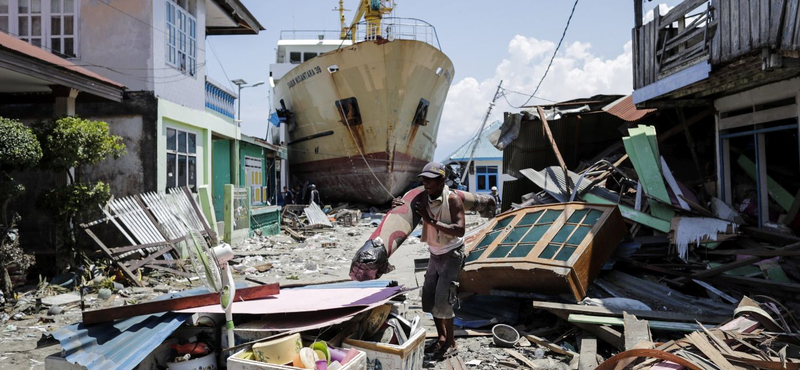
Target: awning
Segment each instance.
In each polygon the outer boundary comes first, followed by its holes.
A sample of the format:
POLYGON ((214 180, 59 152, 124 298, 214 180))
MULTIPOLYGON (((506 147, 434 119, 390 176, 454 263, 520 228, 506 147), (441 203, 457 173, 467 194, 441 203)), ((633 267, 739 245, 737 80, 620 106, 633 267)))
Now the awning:
POLYGON ((118 102, 122 101, 125 86, 81 67, 68 60, 0 31, 0 93, 51 92, 51 85, 58 85, 76 89, 83 92, 118 102))

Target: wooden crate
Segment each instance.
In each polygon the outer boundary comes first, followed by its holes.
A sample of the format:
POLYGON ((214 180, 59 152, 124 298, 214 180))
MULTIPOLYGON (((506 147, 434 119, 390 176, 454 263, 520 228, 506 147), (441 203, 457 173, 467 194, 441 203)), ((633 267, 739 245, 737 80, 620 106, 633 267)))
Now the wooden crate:
POLYGON ((585 297, 587 289, 615 248, 627 232, 622 216, 616 206, 573 202, 527 207, 499 216, 467 246, 466 265, 459 278, 460 291, 488 294, 491 289, 497 289, 547 294, 572 293, 577 301, 585 297))

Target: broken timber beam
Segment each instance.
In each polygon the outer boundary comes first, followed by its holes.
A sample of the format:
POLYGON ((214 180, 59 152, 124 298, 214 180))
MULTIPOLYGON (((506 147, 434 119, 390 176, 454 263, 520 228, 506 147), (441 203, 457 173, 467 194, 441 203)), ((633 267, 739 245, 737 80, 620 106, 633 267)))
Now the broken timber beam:
POLYGON ((534 301, 532 307, 546 310, 555 314, 562 313, 568 315, 573 313, 600 316, 623 317, 623 311, 642 319, 683 322, 691 322, 696 320, 704 323, 713 324, 717 324, 725 322, 729 320, 730 316, 704 315, 685 314, 676 312, 614 309, 603 307, 581 305, 534 301))
POLYGON ((594 336, 587 334, 583 334, 579 337, 580 343, 580 352, 578 370, 594 370, 598 366, 597 355, 597 340, 594 336))
POLYGON ((639 320, 636 316, 626 313, 623 314, 625 343, 626 350, 630 350, 636 348, 636 346, 643 342, 650 343, 652 342, 652 336, 650 332, 648 320, 639 320))
MULTIPOLYGON (((740 260, 709 269, 694 273, 689 277, 682 277, 675 279, 676 282, 681 283, 685 283, 692 279, 696 279, 700 280, 711 277, 716 276, 739 267, 750 265, 760 261, 766 257, 759 256, 752 256, 740 260)), ((784 247, 778 250, 785 251, 789 251, 800 250, 800 243, 795 243, 784 247)))
POLYGON ((569 350, 537 336, 528 333, 522 332, 520 334, 530 341, 548 349, 554 352, 572 357, 579 357, 579 354, 569 350))
POLYGON ((567 197, 571 194, 573 186, 567 167, 558 147, 551 131, 543 110, 540 106, 537 106, 537 110, 540 119, 542 123, 543 128, 552 147, 559 164, 563 171, 566 182, 567 197))
MULTIPOLYGON (((608 326, 595 325, 579 323, 569 323, 575 326, 593 334, 597 337, 610 344, 620 350, 624 350, 624 337, 620 332, 608 326)), ((568 321, 570 313, 562 311, 550 311, 562 319, 568 321)))
MULTIPOLYGON (((219 303, 220 299, 219 293, 209 293, 205 294, 185 297, 151 301, 139 304, 116 307, 83 312, 82 319, 83 323, 87 325, 100 323, 120 319, 155 313, 186 309, 207 306, 219 303)), ((234 301, 259 299, 274 295, 279 294, 280 289, 278 284, 266 285, 237 289, 234 301)))

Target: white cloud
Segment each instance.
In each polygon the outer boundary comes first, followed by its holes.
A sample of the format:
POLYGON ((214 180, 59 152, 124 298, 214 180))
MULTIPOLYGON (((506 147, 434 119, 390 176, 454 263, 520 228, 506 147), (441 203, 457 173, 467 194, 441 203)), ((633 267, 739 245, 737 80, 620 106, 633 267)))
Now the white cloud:
MULTIPOLYGON (((503 80, 503 89, 527 93, 533 92, 546 69, 555 47, 553 42, 517 35, 509 42, 508 55, 496 68, 494 76, 479 82, 475 77, 467 77, 451 85, 440 124, 435 159, 442 160, 466 141, 478 128, 500 80, 503 80)), ((578 42, 563 45, 553 62, 546 78, 536 95, 550 100, 561 101, 601 94, 629 94, 632 90, 632 44, 629 40, 622 48, 622 54, 610 59, 604 59, 592 54, 591 44, 578 42)), ((500 97, 488 121, 502 120, 503 112, 518 112, 519 109, 511 107, 508 102, 516 106, 526 103, 527 97, 517 94, 507 93, 506 100, 500 97)), ((532 99, 528 105, 548 103, 538 99, 532 99)))
MULTIPOLYGON (((661 3, 659 5, 658 3, 659 13, 662 17, 663 16, 669 12, 673 7, 668 6, 667 4, 661 3)), ((654 20, 654 9, 650 9, 652 10, 647 11, 644 16, 643 19, 643 24, 645 24, 653 20, 654 20)))

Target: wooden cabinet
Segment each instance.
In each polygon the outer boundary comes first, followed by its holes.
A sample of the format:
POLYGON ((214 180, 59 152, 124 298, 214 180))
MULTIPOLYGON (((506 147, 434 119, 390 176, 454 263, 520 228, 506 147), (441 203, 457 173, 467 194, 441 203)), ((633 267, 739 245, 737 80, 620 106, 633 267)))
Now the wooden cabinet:
POLYGON ((492 289, 497 289, 546 294, 556 294, 570 292, 580 301, 585 295, 589 285, 627 232, 622 216, 616 206, 584 203, 562 203, 540 206, 527 207, 499 216, 467 245, 466 264, 460 276, 460 291, 487 294, 492 289))

